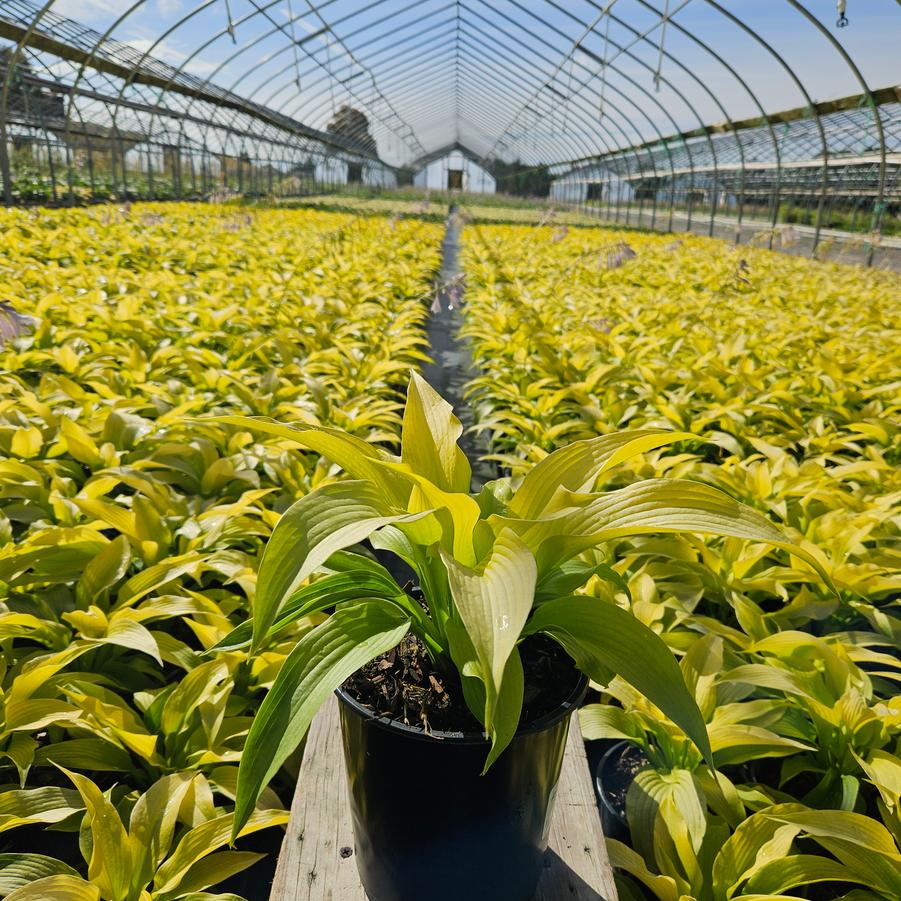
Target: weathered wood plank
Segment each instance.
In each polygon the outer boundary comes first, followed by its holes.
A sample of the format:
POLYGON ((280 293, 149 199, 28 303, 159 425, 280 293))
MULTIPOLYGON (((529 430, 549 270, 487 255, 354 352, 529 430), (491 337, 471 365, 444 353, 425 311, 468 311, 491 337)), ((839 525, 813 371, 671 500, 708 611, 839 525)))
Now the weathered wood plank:
POLYGON ((333 696, 323 707, 314 719, 309 733, 298 783, 269 901, 367 901, 357 871, 355 858, 344 849, 353 849, 353 831, 348 801, 344 759, 339 722, 337 699, 333 696))
POLYGON ((577 716, 572 719, 560 777, 545 862, 546 868, 535 896, 535 901, 617 901, 617 894, 608 858, 593 786, 577 716))
MULTIPOLYGON (((353 840, 336 699, 332 698, 314 719, 310 732, 287 831, 269 901, 366 901, 352 853, 353 840)), ((568 739, 551 827, 546 864, 534 901, 618 901, 609 863, 578 723, 574 719, 568 739)))

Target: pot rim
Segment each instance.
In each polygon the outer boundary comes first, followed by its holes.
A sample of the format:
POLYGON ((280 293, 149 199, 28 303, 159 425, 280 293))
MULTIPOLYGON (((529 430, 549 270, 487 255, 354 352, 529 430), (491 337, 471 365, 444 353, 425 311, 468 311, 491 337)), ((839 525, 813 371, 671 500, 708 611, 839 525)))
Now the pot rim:
MULTIPOLYGON (((414 740, 427 741, 439 740, 446 744, 456 746, 477 746, 490 747, 490 742, 483 733, 477 732, 447 731, 435 730, 427 733, 420 728, 411 726, 386 716, 378 716, 339 687, 335 692, 341 704, 358 716, 379 728, 403 734, 414 740)), ((577 684, 565 699, 553 710, 524 727, 518 728, 514 737, 531 734, 544 731, 568 716, 579 706, 587 691, 589 681, 587 676, 580 672, 577 684)))
POLYGON ((614 807, 607 794, 607 789, 605 785, 605 779, 606 771, 616 756, 622 757, 628 750, 638 748, 644 757, 644 751, 629 739, 619 739, 605 751, 598 763, 595 773, 595 783, 596 793, 601 803, 614 818, 623 825, 628 827, 628 821, 625 815, 614 807))

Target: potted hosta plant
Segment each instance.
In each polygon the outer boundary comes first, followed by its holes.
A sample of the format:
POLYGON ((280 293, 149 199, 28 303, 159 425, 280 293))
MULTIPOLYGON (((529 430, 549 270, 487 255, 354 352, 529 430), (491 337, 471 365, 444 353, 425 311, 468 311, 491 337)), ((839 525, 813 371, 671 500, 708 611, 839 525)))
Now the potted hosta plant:
POLYGON ((642 533, 689 531, 768 541, 818 565, 760 515, 704 483, 651 479, 614 491, 593 491, 600 474, 631 456, 692 435, 652 430, 614 434, 572 444, 546 457, 517 484, 502 478, 470 494, 471 466, 457 443, 463 429, 448 404, 415 374, 408 389, 400 457, 335 429, 241 417, 222 417, 218 420, 295 441, 339 464, 351 479, 320 486, 288 509, 274 529, 261 562, 251 619, 220 645, 261 647, 300 617, 328 610, 332 615, 299 640, 253 720, 239 769, 234 834, 252 813, 258 794, 299 744, 319 706, 338 690, 358 861, 363 884, 371 901, 484 899, 522 901, 532 896, 540 871, 569 720, 590 678, 604 685, 617 673, 669 717, 711 759, 704 720, 669 648, 651 630, 618 605, 575 593, 593 573, 614 577, 608 568, 580 562, 580 553, 612 539, 642 533), (421 594, 400 587, 360 542, 403 559, 416 575, 421 594))

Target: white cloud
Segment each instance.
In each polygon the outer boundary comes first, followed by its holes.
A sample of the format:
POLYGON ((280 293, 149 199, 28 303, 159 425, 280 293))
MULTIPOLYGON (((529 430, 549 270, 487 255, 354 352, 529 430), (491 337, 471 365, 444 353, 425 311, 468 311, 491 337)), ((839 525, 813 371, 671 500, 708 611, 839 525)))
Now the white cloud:
POLYGON ((118 17, 123 10, 110 0, 56 0, 52 7, 52 12, 62 16, 80 21, 91 21, 101 18, 118 17))
POLYGON ((197 58, 189 59, 189 55, 170 43, 164 41, 158 44, 154 41, 149 39, 130 39, 125 43, 142 53, 148 53, 153 57, 164 61, 176 67, 184 67, 185 71, 199 76, 204 77, 216 70, 218 64, 197 58))

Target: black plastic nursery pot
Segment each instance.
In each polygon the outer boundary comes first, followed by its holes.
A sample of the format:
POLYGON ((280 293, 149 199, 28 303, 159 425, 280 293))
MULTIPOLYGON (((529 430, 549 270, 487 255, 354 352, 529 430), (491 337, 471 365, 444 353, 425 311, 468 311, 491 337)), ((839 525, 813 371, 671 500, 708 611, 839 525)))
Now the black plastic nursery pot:
POLYGON ((605 752, 596 770, 595 784, 604 835, 608 838, 628 840, 629 828, 625 812, 625 798, 629 787, 634 780, 636 772, 647 764, 647 759, 641 750, 625 740, 616 742, 605 752))
POLYGON ((481 775, 490 744, 479 734, 436 732, 429 735, 396 721, 377 716, 340 689, 338 693, 358 868, 369 901, 527 901, 532 898, 540 876, 571 715, 584 697, 588 681, 583 677, 554 711, 522 729, 485 776, 481 775))

